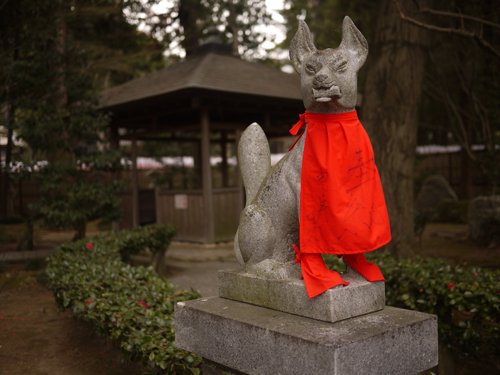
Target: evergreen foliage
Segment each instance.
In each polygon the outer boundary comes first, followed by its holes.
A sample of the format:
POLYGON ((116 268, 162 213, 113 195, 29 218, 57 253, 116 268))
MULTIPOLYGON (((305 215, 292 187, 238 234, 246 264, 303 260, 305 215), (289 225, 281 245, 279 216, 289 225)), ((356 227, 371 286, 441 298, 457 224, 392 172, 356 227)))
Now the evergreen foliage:
POLYGON ((133 11, 136 1, 126 0, 122 1, 110 0, 80 0, 76 2, 70 2, 64 13, 66 26, 74 43, 80 50, 84 50, 87 56, 88 63, 86 67, 91 78, 99 83, 98 89, 106 89, 128 81, 164 67, 166 63, 162 53, 168 46, 149 34, 138 30, 137 25, 130 23, 127 15, 133 11))
POLYGON ((175 346, 174 306, 176 302, 200 298, 199 292, 192 290, 180 290, 166 280, 158 277, 152 267, 132 267, 123 262, 121 258, 149 249, 153 252, 165 252, 171 239, 176 233, 175 227, 168 225, 154 225, 147 228, 138 228, 133 231, 122 231, 61 245, 50 258, 45 272, 48 285, 53 293, 60 310, 71 309, 77 318, 94 323, 99 333, 117 340, 126 360, 139 361, 145 366, 149 366, 150 374, 199 374, 201 360, 198 356, 179 349, 175 346))

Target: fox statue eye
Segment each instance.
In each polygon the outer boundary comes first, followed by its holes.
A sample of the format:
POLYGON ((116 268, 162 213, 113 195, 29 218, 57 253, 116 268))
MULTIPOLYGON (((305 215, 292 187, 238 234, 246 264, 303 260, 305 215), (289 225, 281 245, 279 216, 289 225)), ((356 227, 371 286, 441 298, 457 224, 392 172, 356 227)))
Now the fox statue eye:
POLYGON ((306 64, 306 71, 309 73, 314 74, 315 72, 315 71, 314 67, 310 64, 306 64))
POLYGON ((342 62, 340 65, 338 65, 336 70, 340 72, 342 72, 346 70, 347 66, 347 61, 342 62))

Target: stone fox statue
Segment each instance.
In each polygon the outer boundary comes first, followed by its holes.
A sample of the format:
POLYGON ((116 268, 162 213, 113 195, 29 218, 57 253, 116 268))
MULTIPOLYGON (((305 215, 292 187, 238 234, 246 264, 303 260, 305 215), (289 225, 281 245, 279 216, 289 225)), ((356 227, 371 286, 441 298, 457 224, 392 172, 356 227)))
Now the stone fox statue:
POLYGON ((303 277, 308 294, 311 298, 337 285, 348 285, 338 273, 327 269, 320 254, 336 254, 369 281, 385 280, 377 266, 366 261, 363 253, 377 248, 390 241, 389 221, 379 176, 370 142, 354 110, 357 97, 357 73, 367 57, 368 47, 366 40, 349 17, 344 17, 342 44, 336 49, 316 50, 308 26, 300 19, 298 30, 290 46, 290 60, 301 78, 301 90, 306 111, 290 132, 295 135, 302 129, 300 136, 285 156, 271 169, 270 154, 267 140, 260 126, 255 123, 249 126, 241 137, 238 151, 241 171, 246 191, 247 202, 241 216, 234 244, 236 257, 248 272, 264 275, 270 278, 286 279, 303 277))

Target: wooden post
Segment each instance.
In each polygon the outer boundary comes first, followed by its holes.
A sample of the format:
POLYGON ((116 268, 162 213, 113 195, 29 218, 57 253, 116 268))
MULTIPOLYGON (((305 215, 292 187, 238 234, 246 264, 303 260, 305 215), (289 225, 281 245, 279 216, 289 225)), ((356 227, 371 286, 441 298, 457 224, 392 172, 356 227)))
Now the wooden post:
POLYGON ((110 147, 114 150, 118 150, 119 148, 120 137, 118 129, 119 128, 115 125, 117 124, 111 124, 110 129, 110 147))
POLYGON ((202 173, 203 205, 204 209, 205 241, 207 243, 215 243, 214 216, 213 195, 212 176, 210 160, 210 142, 209 111, 207 107, 203 107, 200 112, 201 118, 201 151, 202 173))
POLYGON ((227 134, 224 130, 221 135, 221 151, 222 161, 221 165, 222 181, 222 186, 224 187, 228 187, 229 185, 228 169, 227 150, 227 134))
MULTIPOLYGON (((245 206, 245 194, 243 182, 241 175, 239 159, 237 157, 238 163, 238 165, 236 169, 236 178, 239 194, 239 203, 240 207, 239 211, 241 212, 245 206)), ((238 128, 236 130, 235 138, 237 154, 239 156, 238 152, 239 142, 242 135, 242 130, 238 128)))
MULTIPOLYGON (((114 124, 111 124, 110 129, 110 146, 113 150, 118 151, 120 146, 120 136, 118 131, 118 127, 114 124)), ((112 172, 112 178, 115 180, 121 180, 121 175, 120 171, 115 171, 117 172, 112 172)), ((113 221, 112 224, 112 229, 117 232, 120 228, 120 223, 117 221, 113 221)))
POLYGON ((135 137, 132 140, 132 163, 133 161, 132 168, 131 184, 132 190, 132 196, 133 218, 133 227, 138 227, 140 222, 139 217, 139 196, 138 181, 137 158, 137 141, 135 137))
POLYGON ((160 203, 160 186, 155 185, 155 197, 156 223, 158 224, 162 224, 161 221, 161 217, 160 212, 161 208, 160 203))

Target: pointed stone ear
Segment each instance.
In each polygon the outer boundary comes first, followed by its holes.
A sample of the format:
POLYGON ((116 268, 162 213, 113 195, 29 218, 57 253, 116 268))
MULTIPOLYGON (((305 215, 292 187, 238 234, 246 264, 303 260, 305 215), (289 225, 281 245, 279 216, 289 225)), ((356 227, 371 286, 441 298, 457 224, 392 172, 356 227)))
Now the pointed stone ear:
POLYGON ((350 18, 346 16, 343 21, 342 36, 342 40, 339 49, 344 49, 348 50, 355 59, 357 64, 356 70, 359 70, 364 63, 367 57, 368 53, 368 44, 363 34, 359 31, 350 18))
POLYGON ((299 23, 298 28, 296 34, 291 42, 289 53, 290 60, 292 64, 296 71, 300 74, 301 67, 306 56, 313 52, 316 52, 316 48, 313 43, 311 34, 309 29, 307 25, 304 21, 299 19, 299 23))

